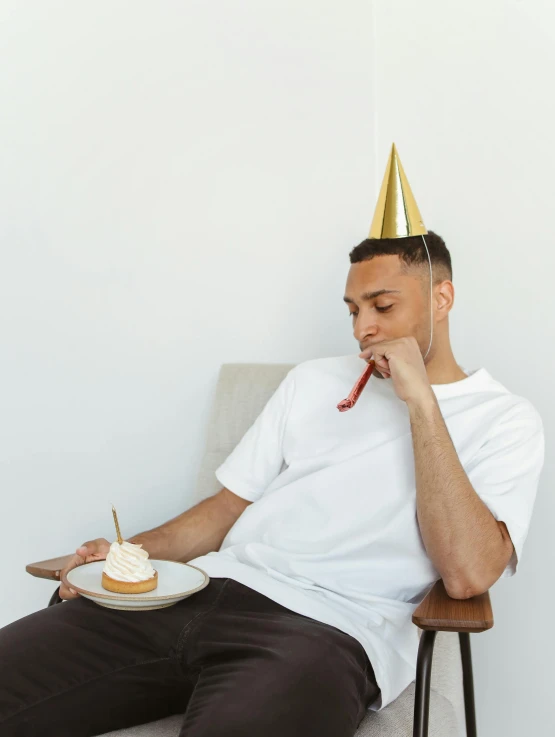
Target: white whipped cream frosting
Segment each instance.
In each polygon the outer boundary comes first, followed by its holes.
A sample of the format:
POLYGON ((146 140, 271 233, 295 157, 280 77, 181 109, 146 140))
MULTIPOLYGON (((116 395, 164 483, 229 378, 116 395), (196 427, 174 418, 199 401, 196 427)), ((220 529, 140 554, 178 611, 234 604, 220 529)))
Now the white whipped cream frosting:
POLYGON ((137 582, 146 580, 151 578, 155 575, 155 571, 149 558, 148 552, 142 549, 142 544, 134 544, 124 540, 121 544, 116 541, 111 544, 103 570, 107 575, 116 580, 127 582, 137 582))

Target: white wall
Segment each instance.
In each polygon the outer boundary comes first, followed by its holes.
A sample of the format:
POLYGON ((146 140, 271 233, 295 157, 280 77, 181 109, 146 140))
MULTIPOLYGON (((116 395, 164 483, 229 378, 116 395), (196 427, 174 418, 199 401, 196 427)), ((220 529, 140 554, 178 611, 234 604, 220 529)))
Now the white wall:
POLYGON ((553 382, 555 301, 552 283, 555 267, 553 214, 555 153, 552 143, 555 120, 555 104, 552 90, 555 67, 555 4, 541 1, 469 0, 463 2, 392 0, 375 2, 377 127, 378 164, 393 139, 397 144, 426 225, 444 235, 453 256, 456 303, 450 319, 455 356, 469 366, 483 366, 515 393, 528 397, 541 412, 546 432, 546 460, 531 526, 517 576, 499 581, 491 590, 495 627, 472 637, 479 735, 485 737, 555 734, 555 717, 552 705, 555 682, 551 662, 555 654, 555 631, 552 620, 555 609, 553 532, 555 471, 552 452, 555 394, 553 382))
MULTIPOLYGON (((555 117, 551 94, 555 8, 546 2, 404 1, 232 2, 161 2, 133 1, 78 3, 5 0, 0 5, 2 36, 0 143, 1 367, 0 481, 4 503, 0 526, 7 595, 0 610, 0 625, 44 606, 53 586, 23 573, 26 562, 65 553, 91 537, 112 535, 110 502, 116 503, 125 535, 155 525, 188 507, 202 449, 206 417, 220 364, 233 361, 292 362, 357 350, 342 302, 350 248, 366 236, 390 143, 395 139, 425 221, 445 237, 452 253, 457 301, 451 320, 455 357, 468 368, 483 366, 515 392, 531 398, 541 412, 550 442, 554 408, 551 376, 554 250, 550 215, 555 152, 549 145, 555 117)), ((548 734, 555 726, 550 700, 555 681, 549 666, 554 652, 551 530, 553 463, 548 452, 535 514, 518 575, 493 587, 495 629, 472 638, 480 736, 548 734)))
POLYGON ((256 2, 193 2, 17 2, 0 3, 2 58, 0 65, 0 187, 2 416, 0 446, 3 507, 0 531, 8 596, 0 608, 0 625, 44 606, 54 587, 23 572, 26 563, 74 551, 85 539, 114 535, 110 503, 115 503, 126 536, 160 523, 189 507, 218 370, 223 362, 294 362, 356 350, 343 300, 349 250, 367 235, 375 198, 370 7, 363 0, 351 3, 347 12, 336 3, 256 2))

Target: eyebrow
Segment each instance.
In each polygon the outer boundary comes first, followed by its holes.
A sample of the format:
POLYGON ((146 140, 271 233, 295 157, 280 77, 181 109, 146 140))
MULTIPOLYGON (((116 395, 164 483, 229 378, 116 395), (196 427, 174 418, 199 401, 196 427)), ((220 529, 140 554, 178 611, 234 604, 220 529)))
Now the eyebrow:
MULTIPOLYGON (((391 290, 384 289, 376 291, 363 293, 361 296, 361 301, 368 301, 377 297, 383 294, 400 293, 400 290, 391 290)), ((353 303, 354 305, 354 300, 348 296, 344 296, 343 301, 347 303, 353 303)))

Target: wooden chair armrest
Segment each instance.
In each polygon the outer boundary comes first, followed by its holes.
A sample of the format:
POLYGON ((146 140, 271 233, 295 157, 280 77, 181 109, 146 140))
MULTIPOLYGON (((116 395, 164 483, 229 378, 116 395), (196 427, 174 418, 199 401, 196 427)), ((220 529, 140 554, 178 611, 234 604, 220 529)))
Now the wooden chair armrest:
POLYGON ((413 613, 412 619, 413 623, 423 630, 429 630, 476 633, 484 631, 493 627, 494 622, 489 592, 467 599, 453 599, 447 593, 443 582, 440 578, 431 590, 413 613))
POLYGON ((27 572, 36 577, 60 581, 60 572, 69 562, 73 555, 67 555, 56 558, 29 564, 25 567, 27 572))

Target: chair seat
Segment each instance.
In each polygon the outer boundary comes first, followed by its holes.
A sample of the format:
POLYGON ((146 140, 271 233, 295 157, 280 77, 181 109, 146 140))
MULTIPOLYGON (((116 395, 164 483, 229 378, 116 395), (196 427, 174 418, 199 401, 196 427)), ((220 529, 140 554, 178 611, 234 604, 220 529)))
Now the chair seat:
MULTIPOLYGON (((399 697, 380 712, 371 712, 364 717, 354 737, 412 737, 415 683, 413 682, 399 697)), ((463 737, 463 726, 457 720, 456 710, 449 700, 431 688, 430 700, 429 737, 463 737)), ((138 726, 107 733, 101 737, 178 737, 184 716, 180 714, 138 726)), ((311 732, 307 737, 314 737, 311 732)))

